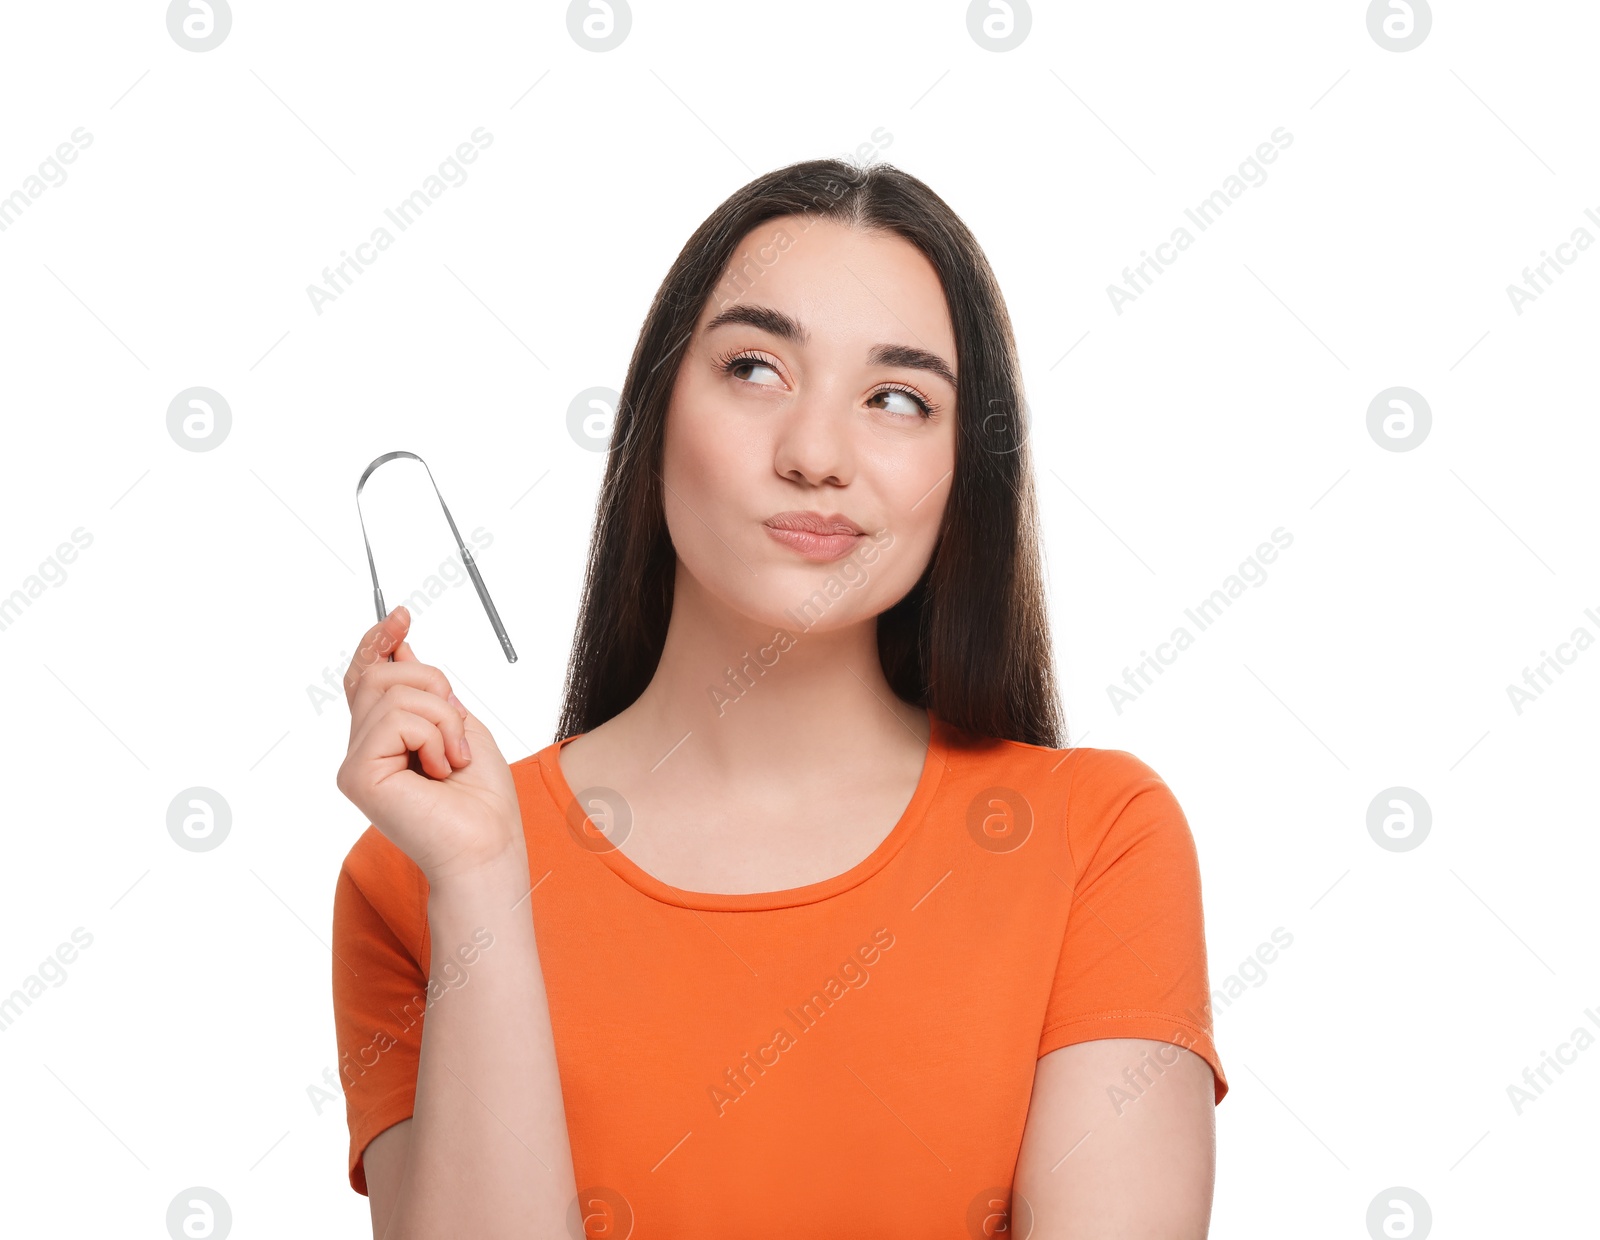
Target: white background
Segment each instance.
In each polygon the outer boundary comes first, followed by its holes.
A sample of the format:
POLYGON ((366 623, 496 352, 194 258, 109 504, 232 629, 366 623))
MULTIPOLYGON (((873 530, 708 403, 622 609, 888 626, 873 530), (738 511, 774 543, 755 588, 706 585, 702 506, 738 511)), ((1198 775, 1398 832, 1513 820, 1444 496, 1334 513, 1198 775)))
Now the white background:
MULTIPOLYGON (((699 220, 754 174, 892 135, 880 157, 924 179, 970 224, 1000 277, 1024 359, 1059 663, 1074 742, 1131 750, 1164 775, 1186 810, 1200 849, 1214 985, 1282 926, 1294 941, 1215 1021, 1232 1093, 1220 1106, 1215 1236, 1367 1237, 1367 1205, 1391 1185, 1422 1194, 1439 1237, 1591 1235, 1600 1048, 1588 1049, 1518 1115, 1506 1089, 1600 1011, 1594 923, 1595 648, 1518 714, 1506 688, 1600 610, 1594 541, 1596 246, 1518 314, 1505 289, 1599 210, 1595 5, 1439 3, 1426 41, 1398 54, 1368 35, 1364 2, 1037 6, 1028 38, 1003 54, 975 42, 960 3, 644 4, 614 51, 580 48, 559 4, 324 5, 236 3, 226 41, 199 54, 177 46, 160 3, 6 6, 0 49, 0 195, 18 189, 80 125, 93 141, 0 235, 0 351, 5 373, 0 596, 22 588, 79 526, 93 543, 0 634, 9 793, 0 996, 82 926, 94 941, 0 1038, 8 1222, 57 1234, 162 1236, 173 1195, 202 1184, 227 1198, 236 1236, 366 1235, 366 1202, 346 1185, 344 1107, 308 1095, 335 1061, 327 947, 335 873, 366 820, 333 786, 349 723, 341 693, 319 710, 309 688, 339 674, 374 614, 352 492, 367 461, 396 447, 425 457, 461 528, 493 535, 478 560, 521 659, 505 662, 469 584, 448 589, 412 634, 515 760, 551 740, 602 458, 567 435, 566 407, 581 389, 619 386, 651 293, 699 220), (1117 711, 1106 690, 1281 525, 1294 544, 1141 698, 1117 711), (481 125, 494 139, 473 166, 336 301, 314 311, 306 290, 481 125), (1281 126, 1294 136, 1268 173, 1119 315, 1105 290, 1281 126), (1381 849, 1366 829, 1368 803, 1394 785, 1415 789, 1432 808, 1432 832, 1411 852, 1381 849), (214 451, 185 451, 166 431, 168 402, 198 384, 226 397, 233 427, 214 451), (226 798, 233 828, 214 852, 186 852, 166 832, 167 805, 195 785, 226 798), (1387 451, 1367 431, 1368 402, 1392 385, 1422 393, 1434 420, 1420 447, 1387 451)), ((391 603, 454 551, 420 467, 398 462, 369 485, 368 524, 391 603), (416 539, 381 515, 416 509, 416 539)))

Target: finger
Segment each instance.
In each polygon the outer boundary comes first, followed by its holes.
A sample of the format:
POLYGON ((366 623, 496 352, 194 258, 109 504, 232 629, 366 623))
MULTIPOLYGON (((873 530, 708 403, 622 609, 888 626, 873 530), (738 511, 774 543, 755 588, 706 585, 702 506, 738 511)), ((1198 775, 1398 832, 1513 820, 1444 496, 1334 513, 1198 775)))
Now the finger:
POLYGON ((439 752, 446 760, 446 769, 429 773, 436 778, 444 778, 451 770, 465 765, 471 761, 470 742, 466 736, 464 722, 457 711, 434 693, 413 686, 397 685, 388 690, 366 711, 352 720, 351 752, 359 751, 377 756, 393 756, 397 753, 392 718, 396 710, 427 720, 434 726, 442 742, 439 752))
POLYGON ((372 711, 385 693, 400 685, 406 685, 432 693, 445 702, 454 697, 450 682, 443 672, 434 666, 415 660, 405 662, 390 663, 382 662, 371 665, 362 675, 354 690, 350 703, 353 726, 364 716, 372 711))
POLYGON ((390 654, 402 643, 410 626, 410 614, 402 604, 392 609, 389 615, 366 631, 348 668, 343 682, 348 702, 353 703, 354 695, 364 673, 374 666, 388 663, 390 654))
POLYGON ((433 720, 402 708, 392 708, 381 712, 351 749, 362 765, 397 760, 407 764, 409 752, 415 752, 426 777, 438 780, 447 779, 453 769, 446 756, 443 734, 433 720))
POLYGON ((445 751, 455 767, 465 766, 471 760, 470 749, 461 713, 434 692, 409 685, 396 685, 384 694, 386 704, 428 719, 439 729, 445 739, 445 751))
POLYGON ((508 764, 492 733, 479 718, 463 708, 462 723, 473 753, 480 762, 487 760, 493 765, 508 764))

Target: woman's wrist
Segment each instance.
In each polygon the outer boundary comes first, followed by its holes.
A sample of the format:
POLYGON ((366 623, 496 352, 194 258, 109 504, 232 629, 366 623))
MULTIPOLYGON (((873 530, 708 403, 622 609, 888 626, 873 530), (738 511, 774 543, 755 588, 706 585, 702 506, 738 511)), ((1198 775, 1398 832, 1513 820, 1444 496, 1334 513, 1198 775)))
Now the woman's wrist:
POLYGON ((496 855, 438 874, 428 876, 430 917, 438 910, 460 907, 494 908, 494 901, 503 900, 507 912, 527 894, 531 885, 526 847, 519 831, 510 845, 496 855))

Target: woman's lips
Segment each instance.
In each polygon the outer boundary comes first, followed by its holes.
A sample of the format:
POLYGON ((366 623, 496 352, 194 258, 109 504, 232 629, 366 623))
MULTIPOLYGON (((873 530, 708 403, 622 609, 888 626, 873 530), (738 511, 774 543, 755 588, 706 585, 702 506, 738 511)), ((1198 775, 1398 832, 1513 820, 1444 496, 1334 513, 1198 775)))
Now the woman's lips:
POLYGON ((842 533, 823 534, 764 525, 767 532, 772 538, 810 560, 824 562, 835 560, 849 553, 867 535, 842 533))

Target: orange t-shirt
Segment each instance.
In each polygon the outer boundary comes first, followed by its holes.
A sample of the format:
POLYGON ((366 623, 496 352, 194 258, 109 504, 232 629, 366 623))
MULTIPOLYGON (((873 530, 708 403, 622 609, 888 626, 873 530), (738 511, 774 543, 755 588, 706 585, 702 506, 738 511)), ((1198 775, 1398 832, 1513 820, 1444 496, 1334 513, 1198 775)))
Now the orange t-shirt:
MULTIPOLYGON (((688 892, 657 881, 610 843, 576 802, 555 758, 562 740, 512 764, 530 861, 531 908, 546 985, 577 1184, 614 1237, 812 1237, 841 1231, 885 1237, 969 1236, 972 1214, 1012 1184, 1039 1056, 1072 1043, 1123 1036, 1183 1044, 1211 1065, 1218 1103, 1228 1088, 1212 1039, 1199 872, 1190 827, 1166 783, 1126 751, 972 740, 935 718, 921 779, 898 824, 868 857, 839 876, 786 891, 738 895, 688 892)), ((412 1115, 430 953, 424 877, 412 862, 372 826, 352 846, 338 878, 334 915, 333 997, 350 1132, 349 1181, 365 1194, 362 1150, 377 1133, 412 1115)))

